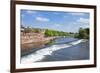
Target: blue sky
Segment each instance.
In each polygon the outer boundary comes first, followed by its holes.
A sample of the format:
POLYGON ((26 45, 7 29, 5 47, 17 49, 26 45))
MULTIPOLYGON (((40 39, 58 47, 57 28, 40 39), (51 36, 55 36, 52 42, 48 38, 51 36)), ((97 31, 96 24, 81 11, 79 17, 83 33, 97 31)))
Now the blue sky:
POLYGON ((68 12, 54 11, 46 11, 32 10, 21 10, 21 25, 25 26, 29 26, 35 28, 39 28, 43 29, 41 28, 45 29, 43 28, 47 29, 51 29, 60 31, 69 32, 78 32, 79 28, 89 28, 89 23, 90 25, 89 19, 90 21, 90 15, 89 13, 81 12, 68 12))

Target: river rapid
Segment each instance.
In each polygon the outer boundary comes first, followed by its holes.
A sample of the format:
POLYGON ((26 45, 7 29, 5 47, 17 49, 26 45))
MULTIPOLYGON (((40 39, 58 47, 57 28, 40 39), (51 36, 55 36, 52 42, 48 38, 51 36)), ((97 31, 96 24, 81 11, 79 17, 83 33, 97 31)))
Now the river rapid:
POLYGON ((82 39, 72 38, 66 37, 68 38, 58 38, 54 40, 50 43, 45 45, 45 47, 39 48, 36 50, 34 50, 34 47, 31 52, 28 53, 28 54, 21 57, 21 63, 30 63, 39 62, 43 62, 58 61, 62 61, 77 60, 85 60, 89 59, 89 40, 82 39))

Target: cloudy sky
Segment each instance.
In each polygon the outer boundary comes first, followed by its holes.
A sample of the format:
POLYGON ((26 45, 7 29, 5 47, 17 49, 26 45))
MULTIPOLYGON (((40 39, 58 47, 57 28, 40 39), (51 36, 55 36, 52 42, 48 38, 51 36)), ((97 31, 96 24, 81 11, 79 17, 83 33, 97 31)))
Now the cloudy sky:
POLYGON ((78 12, 67 12, 53 11, 46 11, 32 10, 21 10, 21 25, 26 26, 30 26, 34 28, 43 28, 56 30, 60 31, 69 32, 78 32, 79 28, 89 28, 89 23, 90 25, 89 19, 90 21, 90 17, 89 13, 81 12, 82 13, 78 12))

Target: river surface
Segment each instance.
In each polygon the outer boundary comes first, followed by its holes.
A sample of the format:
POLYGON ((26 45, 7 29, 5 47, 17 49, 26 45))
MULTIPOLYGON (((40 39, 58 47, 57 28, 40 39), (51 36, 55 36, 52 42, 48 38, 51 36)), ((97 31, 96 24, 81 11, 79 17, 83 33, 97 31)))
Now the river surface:
POLYGON ((23 56, 21 56, 21 63, 27 63, 42 62, 57 61, 62 61, 77 60, 85 60, 89 59, 89 41, 87 40, 82 39, 70 38, 66 37, 68 38, 58 38, 47 44, 45 44, 45 46, 41 48, 36 48, 38 49, 34 48, 30 50, 32 51, 27 54, 23 56))

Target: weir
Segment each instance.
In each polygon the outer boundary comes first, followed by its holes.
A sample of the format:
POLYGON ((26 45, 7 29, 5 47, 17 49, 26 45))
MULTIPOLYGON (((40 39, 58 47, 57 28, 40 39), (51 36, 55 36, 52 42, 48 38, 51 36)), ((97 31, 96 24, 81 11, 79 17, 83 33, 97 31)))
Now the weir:
POLYGON ((37 51, 28 55, 21 58, 21 63, 33 63, 37 61, 39 61, 46 57, 48 55, 52 55, 53 52, 59 50, 63 48, 67 48, 72 46, 75 45, 79 44, 79 43, 83 42, 83 39, 79 40, 76 41, 72 42, 71 42, 67 44, 65 44, 53 45, 49 47, 44 48, 37 51))

